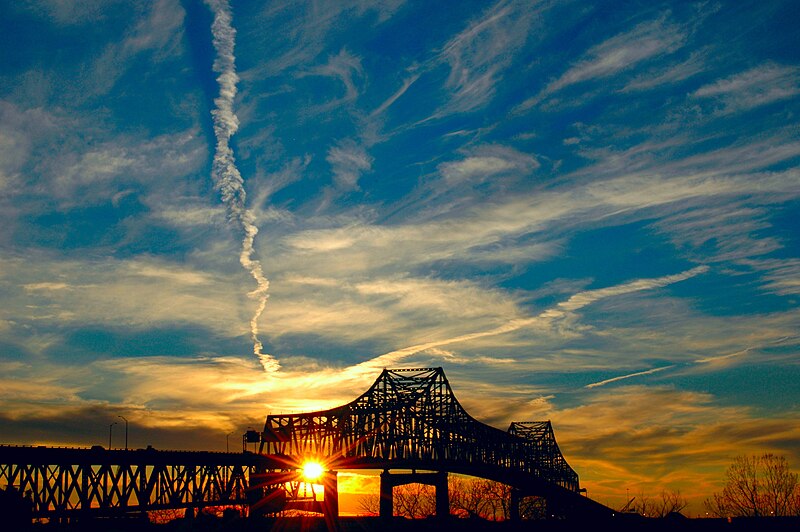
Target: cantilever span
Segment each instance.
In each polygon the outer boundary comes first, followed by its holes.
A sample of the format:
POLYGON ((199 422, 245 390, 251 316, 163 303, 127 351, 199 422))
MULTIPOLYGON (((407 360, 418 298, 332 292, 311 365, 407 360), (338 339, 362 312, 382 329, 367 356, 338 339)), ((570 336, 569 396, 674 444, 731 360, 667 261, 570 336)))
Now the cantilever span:
POLYGON ((548 495, 554 492, 579 493, 579 477, 560 453, 550 422, 513 422, 507 432, 480 422, 471 417, 456 398, 441 367, 433 368, 384 370, 367 392, 348 404, 327 410, 307 413, 268 416, 261 437, 260 454, 279 456, 298 462, 304 457, 313 457, 326 463, 330 469, 419 469, 460 473, 501 481, 532 495, 548 495))

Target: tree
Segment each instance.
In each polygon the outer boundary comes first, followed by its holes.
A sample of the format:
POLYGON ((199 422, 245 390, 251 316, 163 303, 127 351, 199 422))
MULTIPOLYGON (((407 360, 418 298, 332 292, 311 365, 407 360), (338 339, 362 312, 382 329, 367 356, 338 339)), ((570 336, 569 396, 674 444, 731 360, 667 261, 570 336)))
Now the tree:
POLYGON ((641 515, 648 517, 662 518, 672 513, 679 512, 685 508, 688 503, 678 490, 662 490, 658 499, 652 499, 643 493, 638 496, 633 506, 634 510, 641 515))
MULTIPOLYGON (((511 487, 504 484, 484 479, 456 476, 449 476, 448 489, 450 505, 450 513, 459 517, 470 517, 496 521, 508 519, 510 514, 509 506, 511 487)), ((435 490, 433 486, 413 483, 397 486, 393 490, 393 514, 411 518, 423 518, 435 515, 435 490)), ((380 503, 378 495, 371 494, 360 497, 358 505, 363 515, 378 515, 380 503)))
POLYGON ((721 493, 715 493, 704 502, 708 511, 716 516, 727 517, 752 516, 750 517, 800 515, 800 488, 797 474, 792 473, 784 456, 776 456, 770 453, 766 453, 760 456, 737 456, 726 472, 726 482, 721 493))
POLYGON ((393 498, 394 514, 412 519, 429 517, 434 516, 436 512, 435 495, 435 489, 433 486, 416 483, 412 483, 396 487, 393 491, 393 498))
MULTIPOLYGON (((393 514, 414 519, 429 517, 435 515, 435 487, 416 483, 411 483, 393 487, 393 514)), ((360 497, 358 504, 362 515, 379 515, 380 505, 380 499, 378 494, 367 494, 360 497)))
POLYGON ((489 480, 483 479, 451 476, 448 483, 448 487, 450 503, 450 513, 460 517, 474 517, 494 521, 509 519, 510 486, 489 480))

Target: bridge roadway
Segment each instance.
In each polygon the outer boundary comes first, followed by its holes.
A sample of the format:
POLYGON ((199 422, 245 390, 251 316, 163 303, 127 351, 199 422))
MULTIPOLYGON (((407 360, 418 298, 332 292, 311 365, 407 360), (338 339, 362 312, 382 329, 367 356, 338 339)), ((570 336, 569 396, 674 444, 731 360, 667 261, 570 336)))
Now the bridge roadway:
POLYGON ((429 482, 436 486, 439 515, 447 515, 447 473, 458 473, 499 481, 512 487, 512 518, 521 496, 537 496, 546 500, 548 514, 563 517, 607 517, 612 511, 582 495, 577 474, 567 463, 558 447, 550 421, 514 422, 506 432, 472 419, 458 402, 441 368, 384 370, 367 392, 348 404, 325 411, 268 416, 263 432, 247 431, 245 441, 260 445, 258 453, 235 453, 141 450, 119 450, 0 446, 0 487, 13 486, 15 491, 4 495, 18 497, 21 505, 30 506, 32 517, 58 518, 79 515, 115 515, 171 508, 197 508, 221 505, 248 504, 252 511, 270 513, 307 504, 298 494, 302 464, 310 459, 322 463, 327 471, 321 482, 325 489, 324 513, 329 520, 338 516, 338 470, 381 469, 381 515, 391 515, 392 487, 411 482, 429 482), (430 471, 434 474, 396 474, 389 470, 430 471))

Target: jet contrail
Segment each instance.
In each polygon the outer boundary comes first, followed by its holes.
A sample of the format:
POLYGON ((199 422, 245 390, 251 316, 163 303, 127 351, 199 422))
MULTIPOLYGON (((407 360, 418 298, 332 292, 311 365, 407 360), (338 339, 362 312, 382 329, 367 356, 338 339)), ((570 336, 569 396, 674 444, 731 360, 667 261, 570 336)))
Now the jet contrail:
POLYGON ((492 329, 429 342, 411 346, 390 352, 348 368, 354 371, 371 371, 375 368, 391 366, 413 355, 429 349, 457 343, 461 343, 477 339, 505 334, 540 323, 550 323, 560 319, 564 319, 571 313, 599 300, 610 297, 667 286, 707 272, 709 269, 705 264, 680 273, 654 278, 639 279, 622 284, 599 289, 582 291, 573 295, 567 300, 559 303, 555 306, 545 310, 536 316, 512 319, 503 324, 492 329))
POLYGON ((220 87, 219 96, 214 99, 215 109, 211 111, 216 141, 216 148, 212 168, 212 178, 226 208, 229 222, 233 223, 244 232, 239 260, 241 264, 257 282, 257 288, 248 294, 257 301, 257 308, 250 321, 250 329, 254 352, 265 370, 276 371, 280 366, 276 359, 270 355, 262 352, 263 346, 258 336, 258 320, 264 310, 268 296, 269 282, 263 273, 260 262, 252 258, 254 239, 258 231, 253 213, 245 207, 246 193, 243 186, 243 180, 235 162, 234 154, 229 144, 230 139, 237 130, 239 123, 233 105, 237 90, 236 85, 239 79, 236 73, 234 50, 236 32, 231 23, 231 10, 227 0, 205 0, 214 15, 212 26, 213 45, 217 54, 213 64, 213 71, 218 74, 217 81, 220 87))
POLYGON ((622 380, 644 375, 648 375, 663 371, 669 369, 674 368, 676 365, 670 365, 668 366, 660 367, 638 372, 611 378, 601 381, 589 384, 584 387, 587 388, 593 388, 601 386, 622 380))

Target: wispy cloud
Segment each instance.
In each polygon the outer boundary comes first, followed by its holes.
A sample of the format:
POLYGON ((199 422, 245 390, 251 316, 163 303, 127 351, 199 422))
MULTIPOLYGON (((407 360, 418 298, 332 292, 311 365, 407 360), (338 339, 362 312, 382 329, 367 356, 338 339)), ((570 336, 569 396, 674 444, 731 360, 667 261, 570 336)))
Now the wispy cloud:
POLYGON ((523 177, 540 166, 533 156, 500 145, 483 145, 471 151, 468 156, 460 160, 443 163, 438 167, 439 171, 445 179, 449 186, 461 184, 466 182, 479 183, 490 179, 498 175, 513 173, 517 177, 523 177))
POLYGON ((544 99, 571 85, 612 76, 653 58, 672 53, 684 45, 687 37, 686 29, 676 24, 668 23, 666 15, 656 20, 642 23, 630 30, 615 36, 591 48, 563 74, 549 83, 535 96, 522 103, 518 109, 524 110, 536 105, 544 99))
POLYGON ((412 355, 431 349, 453 344, 458 344, 486 337, 506 334, 535 324, 563 326, 572 315, 576 311, 601 299, 625 294, 637 291, 656 288, 682 281, 706 272, 709 268, 701 266, 682 273, 653 279, 640 279, 627 283, 600 289, 582 292, 571 296, 568 300, 542 312, 537 316, 526 318, 517 318, 490 330, 465 334, 455 337, 420 344, 393 351, 361 364, 358 366, 372 369, 391 366, 412 355))
POLYGON ((720 406, 712 395, 678 390, 671 387, 626 386, 599 392, 578 407, 552 410, 547 414, 556 428, 560 446, 572 465, 582 472, 581 478, 591 496, 600 492, 620 505, 624 504, 626 487, 639 486, 646 494, 668 486, 678 489, 692 501, 692 511, 700 510, 702 500, 717 488, 721 473, 734 454, 762 452, 767 449, 789 456, 792 461, 800 460, 795 443, 800 436, 793 416, 766 419, 748 407, 720 406))
POLYGON ((509 67, 516 53, 529 38, 532 23, 544 6, 527 2, 518 3, 502 0, 487 9, 483 15, 451 39, 442 49, 441 58, 448 63, 450 70, 445 86, 451 94, 447 104, 438 112, 442 115, 471 111, 484 106, 494 95, 502 72, 509 67))
POLYGON ((345 89, 345 94, 340 98, 333 101, 337 105, 344 102, 349 102, 355 100, 359 93, 355 83, 356 78, 363 76, 363 70, 359 58, 349 53, 346 49, 342 49, 337 55, 331 55, 326 64, 317 66, 310 69, 305 73, 298 74, 299 77, 311 75, 331 77, 338 79, 343 85, 345 89))
POLYGON ((358 179, 371 169, 373 158, 369 155, 364 147, 351 139, 346 139, 341 141, 329 149, 326 159, 331 166, 337 187, 342 190, 358 190, 358 179))
POLYGON ((718 109, 720 113, 726 114, 746 111, 761 106, 788 99, 800 94, 800 68, 792 66, 785 66, 772 63, 768 63, 734 75, 702 87, 693 92, 691 96, 696 99, 711 99, 717 101, 719 105, 718 109))
POLYGON ((681 82, 703 72, 708 66, 709 55, 713 52, 707 49, 694 52, 685 60, 681 62, 662 67, 651 69, 645 73, 638 75, 627 84, 621 91, 624 92, 643 91, 681 82))

